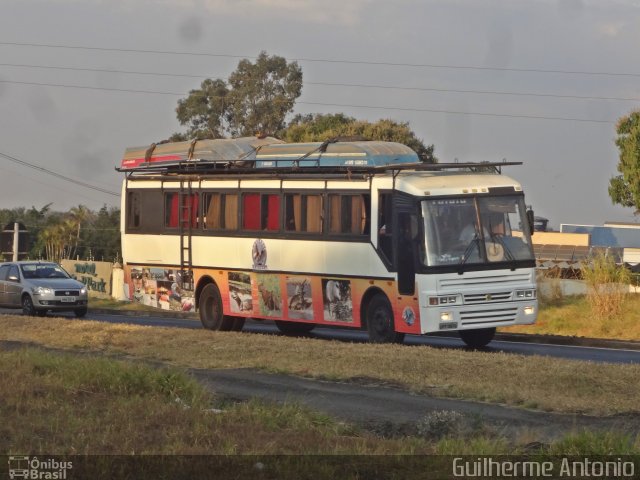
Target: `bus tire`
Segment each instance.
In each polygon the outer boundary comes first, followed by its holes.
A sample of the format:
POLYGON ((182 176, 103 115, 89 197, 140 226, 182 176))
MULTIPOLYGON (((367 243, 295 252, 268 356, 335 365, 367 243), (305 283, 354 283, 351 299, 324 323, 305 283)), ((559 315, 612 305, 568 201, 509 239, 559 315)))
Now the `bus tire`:
POLYGON ((371 299, 366 309, 366 324, 370 343, 401 343, 404 339, 404 333, 396 332, 393 312, 388 298, 383 293, 377 293, 371 299))
POLYGON ((283 334, 288 335, 302 335, 306 334, 310 332, 315 328, 315 324, 306 323, 298 322, 284 321, 280 321, 276 320, 275 323, 277 327, 283 334))
POLYGON ((485 329, 461 330, 458 332, 460 337, 467 346, 473 348, 482 348, 489 344, 493 339, 496 332, 496 328, 483 328, 485 329))
POLYGON ((224 316, 222 300, 218 287, 213 283, 208 283, 203 289, 200 296, 199 307, 199 314, 201 322, 204 328, 216 331, 230 331, 233 325, 233 317, 224 316))

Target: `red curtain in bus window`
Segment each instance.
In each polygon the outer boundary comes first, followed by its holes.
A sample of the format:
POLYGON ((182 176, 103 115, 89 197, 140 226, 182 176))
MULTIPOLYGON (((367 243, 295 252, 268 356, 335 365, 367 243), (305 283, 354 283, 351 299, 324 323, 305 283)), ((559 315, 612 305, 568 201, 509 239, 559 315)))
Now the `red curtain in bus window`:
POLYGON ((245 194, 243 197, 243 228, 249 230, 260 230, 260 194, 245 194))
POLYGON ((279 230, 280 226, 279 216, 280 210, 280 195, 268 195, 268 203, 267 222, 266 229, 271 231, 275 231, 279 230))
POLYGON ((172 228, 177 228, 179 224, 179 195, 176 193, 168 193, 167 196, 166 208, 170 210, 166 213, 167 225, 165 226, 172 228))

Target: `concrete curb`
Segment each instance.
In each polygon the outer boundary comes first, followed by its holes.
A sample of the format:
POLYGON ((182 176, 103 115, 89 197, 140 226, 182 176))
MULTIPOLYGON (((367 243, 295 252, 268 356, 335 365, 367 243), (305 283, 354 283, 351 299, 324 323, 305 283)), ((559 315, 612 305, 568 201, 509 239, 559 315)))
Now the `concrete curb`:
MULTIPOLYGON (((596 348, 603 348, 640 351, 640 342, 636 341, 567 336, 512 333, 497 333, 494 340, 499 341, 505 341, 554 345, 563 346, 589 347, 596 348)), ((116 315, 134 317, 154 317, 193 320, 199 320, 198 313, 186 313, 174 311, 169 312, 160 310, 157 312, 94 308, 89 308, 89 312, 98 314, 109 315, 116 315)), ((431 333, 430 336, 447 337, 456 337, 450 333, 431 333)))

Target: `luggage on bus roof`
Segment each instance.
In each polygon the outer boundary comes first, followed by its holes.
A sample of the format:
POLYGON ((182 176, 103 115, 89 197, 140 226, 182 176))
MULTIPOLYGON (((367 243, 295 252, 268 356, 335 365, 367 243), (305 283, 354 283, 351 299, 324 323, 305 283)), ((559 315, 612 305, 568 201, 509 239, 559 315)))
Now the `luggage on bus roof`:
POLYGON ((279 143, 262 146, 256 156, 256 167, 260 168, 293 166, 297 162, 299 167, 311 166, 378 166, 420 162, 416 152, 407 146, 399 143, 379 141, 353 141, 355 142, 315 143, 279 143))
POLYGON ((284 143, 275 137, 242 137, 233 139, 220 139, 164 143, 141 147, 131 147, 126 149, 121 164, 121 170, 129 170, 151 166, 176 164, 181 162, 198 160, 226 162, 236 160, 254 160, 256 150, 265 145, 284 143))

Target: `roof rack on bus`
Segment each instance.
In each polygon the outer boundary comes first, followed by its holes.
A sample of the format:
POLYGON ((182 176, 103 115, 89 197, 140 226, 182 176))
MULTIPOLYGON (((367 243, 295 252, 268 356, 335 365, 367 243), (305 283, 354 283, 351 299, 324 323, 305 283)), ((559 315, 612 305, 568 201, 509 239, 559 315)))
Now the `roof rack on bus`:
POLYGON ((395 175, 405 170, 426 171, 461 170, 500 173, 503 166, 518 165, 522 162, 438 163, 421 162, 416 152, 401 143, 378 141, 342 141, 338 139, 309 143, 285 143, 273 137, 244 137, 235 139, 222 139, 172 143, 130 148, 126 150, 120 167, 115 169, 131 176, 183 175, 187 174, 212 176, 227 175, 257 176, 262 175, 294 176, 341 175, 372 175, 391 172, 395 175))
MULTIPOLYGON (((277 166, 255 167, 256 159, 239 161, 233 160, 219 161, 186 161, 173 163, 169 165, 146 165, 128 169, 116 168, 117 171, 127 173, 131 175, 147 175, 186 174, 222 176, 227 175, 254 175, 277 174, 306 175, 339 174, 367 174, 372 175, 386 173, 399 173, 406 170, 425 171, 465 170, 471 172, 486 172, 501 173, 502 167, 509 166, 522 165, 522 162, 478 162, 456 163, 425 163, 421 162, 393 164, 374 166, 363 165, 305 166, 278 166, 279 160, 274 160, 277 166)), ((290 158, 282 162, 292 163, 290 158)))

